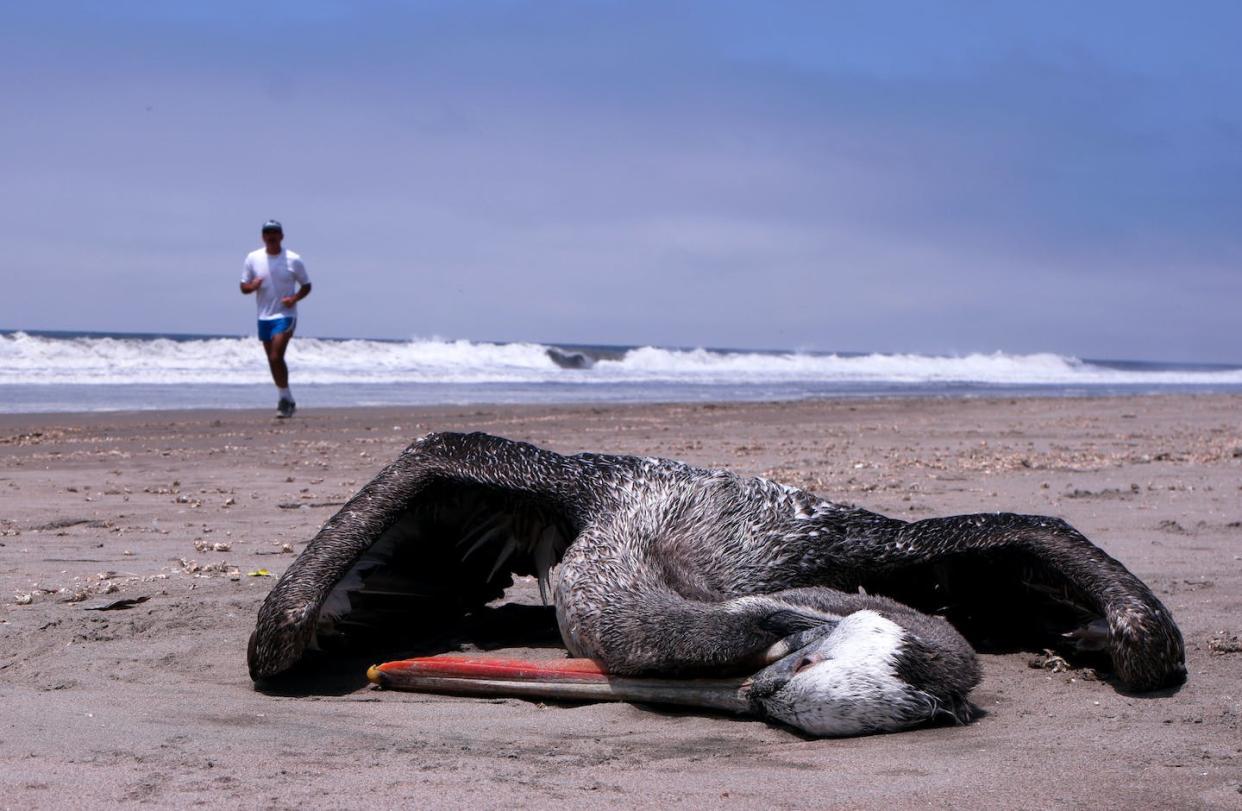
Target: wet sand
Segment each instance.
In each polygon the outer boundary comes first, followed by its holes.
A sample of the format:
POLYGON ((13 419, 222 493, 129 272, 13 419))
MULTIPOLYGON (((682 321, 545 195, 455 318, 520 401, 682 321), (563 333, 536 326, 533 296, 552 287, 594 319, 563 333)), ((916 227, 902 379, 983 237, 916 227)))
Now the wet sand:
MULTIPOLYGON (((47 808, 91 805, 352 808, 390 806, 467 808, 640 806, 733 807, 1242 807, 1242 398, 1162 396, 1112 399, 868 400, 778 404, 317 410, 308 407, 294 421, 273 421, 267 412, 163 412, 0 416, 0 808, 47 808), (1014 511, 1062 516, 1146 581, 1171 610, 1186 638, 1190 680, 1178 691, 1130 696, 1086 670, 1037 669, 1034 653, 986 654, 974 701, 988 713, 974 724, 844 740, 810 740, 758 721, 629 705, 548 705, 520 700, 479 700, 377 691, 366 684, 361 668, 339 670, 297 695, 255 692, 245 669, 245 645, 261 600, 281 573, 336 508, 414 438, 430 430, 482 430, 568 452, 585 450, 665 456, 767 477, 909 520, 974 511, 1014 511), (99 611, 121 599, 143 601, 99 611)), ((523 580, 510 593, 521 604, 538 602, 535 585, 523 580)), ((512 644, 546 653, 553 641, 530 635, 512 644)))

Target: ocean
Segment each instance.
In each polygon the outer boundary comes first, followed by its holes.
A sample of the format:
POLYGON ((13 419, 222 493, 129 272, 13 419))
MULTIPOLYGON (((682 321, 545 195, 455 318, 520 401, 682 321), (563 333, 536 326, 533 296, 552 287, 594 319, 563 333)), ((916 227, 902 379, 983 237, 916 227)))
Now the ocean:
MULTIPOLYGON (((429 339, 383 340, 297 337, 287 353, 292 385, 300 408, 379 405, 605 403, 788 400, 836 396, 1090 396, 1184 392, 1242 393, 1242 366, 1233 365, 1092 360, 1053 354, 970 353, 957 356, 740 350, 641 346, 586 346, 429 339)), ((257 340, 250 336, 222 336, 0 331, 0 413, 209 408, 266 408, 275 405, 274 391, 257 340)))

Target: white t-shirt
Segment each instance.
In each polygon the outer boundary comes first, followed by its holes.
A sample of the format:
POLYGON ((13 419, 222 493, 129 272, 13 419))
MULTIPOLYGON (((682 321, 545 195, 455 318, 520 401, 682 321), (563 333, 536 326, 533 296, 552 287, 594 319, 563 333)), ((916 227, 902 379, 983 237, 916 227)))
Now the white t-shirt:
POLYGON ((259 321, 286 317, 297 317, 296 303, 293 307, 284 307, 280 299, 296 294, 299 285, 309 285, 309 279, 301 256, 285 249, 275 256, 267 254, 266 249, 260 248, 247 255, 241 279, 244 284, 259 278, 263 280, 262 285, 255 291, 259 321))

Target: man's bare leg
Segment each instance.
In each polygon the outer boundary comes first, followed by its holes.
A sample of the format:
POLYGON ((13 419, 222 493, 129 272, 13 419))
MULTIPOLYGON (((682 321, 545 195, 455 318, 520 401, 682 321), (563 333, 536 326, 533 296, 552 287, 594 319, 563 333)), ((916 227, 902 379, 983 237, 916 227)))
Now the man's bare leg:
MULTIPOLYGON (((294 330, 290 329, 275 335, 269 340, 263 342, 273 380, 278 389, 282 392, 282 402, 286 399, 292 404, 292 397, 284 394, 288 389, 288 369, 284 358, 287 347, 293 335, 294 330)), ((290 416, 292 412, 292 407, 287 415, 282 410, 282 416, 290 416)))
POLYGON ((288 369, 284 358, 288 344, 293 334, 293 329, 274 335, 271 339, 263 342, 273 380, 277 387, 283 389, 288 387, 288 369))

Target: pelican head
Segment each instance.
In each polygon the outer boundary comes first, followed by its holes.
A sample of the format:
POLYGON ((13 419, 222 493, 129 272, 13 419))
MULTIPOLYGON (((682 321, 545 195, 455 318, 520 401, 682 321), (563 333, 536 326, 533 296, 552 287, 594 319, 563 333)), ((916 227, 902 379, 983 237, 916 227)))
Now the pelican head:
POLYGON ((908 629, 872 610, 861 610, 842 618, 829 633, 758 672, 742 688, 754 713, 816 736, 842 736, 901 730, 943 717, 962 724, 970 719, 972 710, 964 695, 978 679, 973 660, 955 662, 929 648, 908 629), (931 684, 944 685, 946 671, 954 676, 947 683, 961 685, 961 690, 930 692, 931 684))

